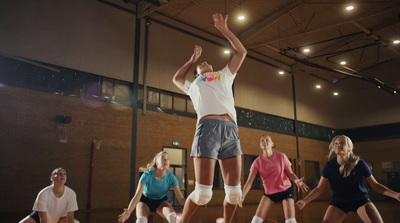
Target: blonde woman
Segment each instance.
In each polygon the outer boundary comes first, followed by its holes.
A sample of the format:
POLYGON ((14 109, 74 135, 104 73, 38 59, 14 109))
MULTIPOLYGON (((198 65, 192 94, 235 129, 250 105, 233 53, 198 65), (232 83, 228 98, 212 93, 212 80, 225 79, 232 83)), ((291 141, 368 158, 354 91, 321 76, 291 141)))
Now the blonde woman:
POLYGON ((51 174, 50 179, 52 181, 51 185, 41 190, 38 194, 33 207, 33 212, 27 217, 20 221, 20 223, 77 223, 78 221, 74 219, 74 213, 78 208, 76 197, 76 193, 70 188, 65 185, 67 178, 67 174, 66 170, 60 167, 53 170, 51 174))
POLYGON ((251 223, 262 223, 273 206, 278 203, 282 203, 285 217, 285 223, 296 223, 295 212, 294 193, 291 180, 295 183, 299 192, 300 188, 304 192, 308 191, 308 186, 303 183, 303 178, 299 179, 296 174, 292 171, 291 164, 286 155, 274 149, 275 145, 270 136, 263 135, 260 139, 260 147, 263 153, 254 161, 250 169, 249 176, 246 183, 243 188, 243 197, 239 204, 240 207, 243 207, 243 202, 252 185, 258 172, 263 182, 264 193, 260 201, 255 214, 252 219, 251 223))
POLYGON ((131 200, 128 208, 125 208, 123 213, 118 216, 118 222, 122 223, 128 220, 132 212, 136 209, 136 216, 137 218, 136 223, 147 223, 149 215, 153 212, 155 212, 165 219, 170 223, 175 223, 176 214, 172 206, 167 200, 168 189, 172 187, 178 202, 183 206, 185 202, 185 199, 181 193, 177 179, 168 169, 170 164, 168 157, 168 152, 162 151, 157 154, 150 163, 147 164, 147 171, 143 173, 139 180, 136 192, 134 196, 131 200))
POLYGON ((335 152, 336 158, 328 161, 324 166, 321 174, 321 178, 317 187, 310 192, 304 199, 297 202, 296 205, 300 210, 307 204, 319 196, 324 190, 327 184, 329 183, 333 194, 329 205, 323 220, 324 223, 339 223, 343 221, 347 213, 352 211, 357 213, 363 222, 368 222, 381 223, 383 221, 377 209, 370 199, 366 189, 362 182, 364 177, 373 190, 386 196, 391 197, 400 201, 400 194, 389 189, 376 181, 372 174, 372 172, 366 162, 353 153, 353 144, 350 138, 344 135, 340 135, 333 138, 329 146, 330 152, 328 158, 335 152))

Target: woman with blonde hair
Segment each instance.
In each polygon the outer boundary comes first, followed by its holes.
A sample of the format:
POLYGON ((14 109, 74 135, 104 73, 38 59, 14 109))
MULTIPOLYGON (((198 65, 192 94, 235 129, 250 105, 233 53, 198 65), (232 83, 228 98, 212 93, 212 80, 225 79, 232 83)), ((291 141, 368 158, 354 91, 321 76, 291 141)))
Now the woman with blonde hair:
POLYGON ((136 216, 137 218, 136 223, 147 223, 149 215, 153 212, 155 212, 165 219, 170 223, 175 223, 176 214, 172 206, 167 200, 167 195, 170 187, 172 187, 178 201, 182 206, 186 202, 180 190, 177 178, 168 170, 170 163, 168 157, 168 153, 164 151, 161 151, 153 158, 151 162, 147 164, 147 171, 144 172, 140 178, 135 195, 130 202, 128 208, 125 208, 123 213, 118 216, 118 222, 122 223, 128 220, 132 212, 136 209, 136 216))
POLYGON ((323 223, 335 223, 342 222, 348 212, 352 211, 357 213, 363 222, 370 222, 379 223, 383 222, 379 212, 370 199, 366 189, 362 182, 364 177, 373 190, 386 196, 391 197, 400 201, 400 194, 389 189, 376 181, 372 174, 371 170, 365 161, 353 153, 353 144, 350 138, 344 135, 338 135, 333 138, 329 146, 330 151, 328 157, 335 153, 336 157, 325 164, 321 173, 321 178, 318 185, 304 199, 297 202, 296 205, 300 210, 307 204, 319 196, 324 190, 329 181, 332 192, 332 198, 324 217, 323 223))
POLYGON ((296 223, 295 212, 294 193, 291 180, 296 184, 298 191, 302 190, 304 192, 308 191, 308 186, 302 182, 304 178, 298 178, 296 174, 292 171, 291 164, 289 160, 285 154, 275 150, 275 145, 270 136, 263 135, 260 139, 260 147, 263 153, 255 159, 251 167, 247 181, 243 188, 243 197, 239 204, 240 207, 243 207, 243 202, 252 185, 258 172, 262 180, 264 189, 264 196, 262 196, 254 216, 251 223, 262 223, 273 206, 278 203, 282 203, 285 217, 285 223, 296 223))

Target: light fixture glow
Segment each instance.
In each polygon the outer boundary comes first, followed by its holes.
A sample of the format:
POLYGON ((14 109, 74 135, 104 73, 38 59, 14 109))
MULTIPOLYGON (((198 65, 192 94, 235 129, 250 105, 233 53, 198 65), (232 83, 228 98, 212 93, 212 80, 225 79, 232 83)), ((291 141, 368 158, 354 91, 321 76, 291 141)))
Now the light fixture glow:
POLYGON ((322 88, 321 87, 321 85, 316 85, 315 87, 318 89, 322 88))
POLYGON ((244 15, 240 15, 239 17, 238 15, 238 20, 244 20, 245 18, 245 16, 244 15))
POLYGON ((310 50, 309 48, 305 48, 304 50, 303 48, 303 52, 307 53, 311 51, 310 50))
POLYGON ((345 65, 346 63, 346 61, 341 61, 340 63, 341 65, 345 65))
POLYGON ((350 5, 345 8, 347 9, 345 10, 350 11, 354 9, 354 6, 352 5, 350 5))
POLYGON ((392 92, 395 94, 398 92, 396 91, 392 92))
POLYGON ((333 94, 334 96, 338 96, 339 94, 339 93, 335 91, 333 94))
POLYGON ((229 54, 230 52, 230 50, 224 50, 224 54, 229 54))
POLYGON ((399 44, 400 42, 400 40, 394 40, 393 43, 395 44, 399 44))
POLYGON ((282 75, 284 74, 284 71, 279 71, 279 74, 282 75))

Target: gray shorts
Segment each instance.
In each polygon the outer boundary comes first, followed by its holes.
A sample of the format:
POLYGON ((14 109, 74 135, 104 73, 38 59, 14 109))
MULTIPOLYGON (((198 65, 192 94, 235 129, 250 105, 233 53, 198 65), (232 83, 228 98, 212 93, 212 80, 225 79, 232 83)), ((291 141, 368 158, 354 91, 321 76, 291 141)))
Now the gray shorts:
POLYGON ((192 146, 191 157, 203 157, 215 159, 221 159, 233 157, 238 156, 242 154, 238 132, 238 127, 234 122, 221 120, 209 119, 202 119, 198 122, 192 146))

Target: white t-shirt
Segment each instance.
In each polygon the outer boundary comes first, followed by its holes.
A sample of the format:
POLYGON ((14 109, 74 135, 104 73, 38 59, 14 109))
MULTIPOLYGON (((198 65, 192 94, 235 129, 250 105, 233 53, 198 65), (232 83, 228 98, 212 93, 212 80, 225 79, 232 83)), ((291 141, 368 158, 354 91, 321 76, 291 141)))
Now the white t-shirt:
POLYGON ((47 216, 48 223, 57 223, 60 218, 66 216, 68 211, 69 212, 78 210, 78 207, 75 192, 70 188, 66 186, 64 193, 61 197, 57 198, 52 190, 53 186, 50 185, 39 192, 36 199, 32 210, 40 212, 46 212, 47 216))
POLYGON ((236 115, 236 111, 234 105, 234 101, 232 87, 236 74, 232 74, 227 65, 226 67, 219 71, 214 72, 210 72, 199 75, 192 83, 186 79, 183 89, 184 92, 190 96, 198 117, 198 120, 207 115, 216 115, 227 114, 234 120, 235 124, 237 120, 236 115))

